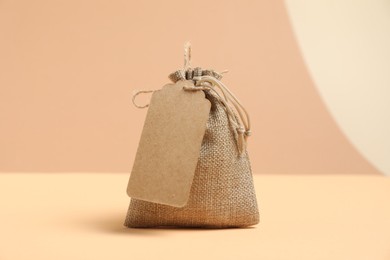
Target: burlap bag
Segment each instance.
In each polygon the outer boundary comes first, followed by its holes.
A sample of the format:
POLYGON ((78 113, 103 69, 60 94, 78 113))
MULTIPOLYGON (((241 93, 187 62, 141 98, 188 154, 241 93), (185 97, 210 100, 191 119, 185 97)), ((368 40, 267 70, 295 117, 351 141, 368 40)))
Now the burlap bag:
MULTIPOLYGON (((247 151, 240 153, 237 144, 237 133, 233 127, 226 111, 225 104, 220 102, 220 96, 209 90, 204 90, 206 97, 211 103, 211 108, 204 137, 202 143, 199 157, 188 203, 183 207, 179 208, 135 199, 131 199, 124 226, 133 228, 170 226, 183 227, 217 228, 238 227, 245 227, 259 223, 259 216, 250 163, 247 151)), ((177 73, 170 76, 171 80, 175 82, 182 79, 191 79, 192 75, 187 73, 181 75, 177 73)), ((201 75, 210 75, 219 79, 221 75, 208 71, 202 71, 201 75)))

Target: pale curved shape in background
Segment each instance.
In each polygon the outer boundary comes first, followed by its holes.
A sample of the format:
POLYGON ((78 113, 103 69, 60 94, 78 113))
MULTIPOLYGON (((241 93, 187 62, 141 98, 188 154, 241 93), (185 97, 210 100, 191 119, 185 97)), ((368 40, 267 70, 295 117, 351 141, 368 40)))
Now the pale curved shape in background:
POLYGON ((316 85, 331 113, 343 131, 350 140, 365 157, 380 170, 390 176, 390 42, 390 2, 385 0, 363 1, 319 1, 287 0, 286 4, 297 39, 309 70, 316 85))

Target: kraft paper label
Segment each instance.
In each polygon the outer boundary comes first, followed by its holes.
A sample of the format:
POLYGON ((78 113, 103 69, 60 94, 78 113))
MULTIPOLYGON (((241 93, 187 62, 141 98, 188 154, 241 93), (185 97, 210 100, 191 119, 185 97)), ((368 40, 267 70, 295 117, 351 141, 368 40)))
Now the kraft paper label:
POLYGON ((188 91, 183 89, 184 86, 193 86, 193 81, 178 81, 177 83, 165 85, 162 89, 153 93, 149 107, 128 185, 127 192, 130 197, 156 203, 179 207, 185 206, 188 200, 200 152, 201 145, 209 115, 211 105, 203 91, 188 91))

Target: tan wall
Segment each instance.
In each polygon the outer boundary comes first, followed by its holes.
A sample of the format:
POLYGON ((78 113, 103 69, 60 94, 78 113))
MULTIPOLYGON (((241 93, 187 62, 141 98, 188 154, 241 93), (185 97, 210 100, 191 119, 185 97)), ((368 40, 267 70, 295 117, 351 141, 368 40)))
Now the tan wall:
POLYGON ((282 1, 101 1, 0 1, 0 171, 84 171, 123 172, 130 171, 146 111, 138 110, 131 106, 131 94, 134 89, 155 89, 167 82, 167 75, 183 65, 182 50, 185 40, 191 40, 193 48, 193 65, 212 68, 219 70, 230 69, 224 81, 241 100, 250 112, 253 120, 253 135, 250 139, 249 150, 255 172, 284 173, 378 173, 346 140, 325 108, 307 72, 292 33, 282 1))

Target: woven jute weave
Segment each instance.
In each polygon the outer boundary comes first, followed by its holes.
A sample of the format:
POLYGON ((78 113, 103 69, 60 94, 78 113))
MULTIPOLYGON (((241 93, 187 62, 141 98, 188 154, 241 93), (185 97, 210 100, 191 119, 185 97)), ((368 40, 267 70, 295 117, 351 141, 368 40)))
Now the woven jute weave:
MULTIPOLYGON (((202 143, 199 157, 188 203, 183 207, 179 208, 135 199, 131 199, 124 226, 135 228, 172 226, 181 227, 216 228, 243 227, 254 225, 259 222, 259 215, 249 158, 247 152, 243 155, 239 154, 236 142, 237 135, 230 123, 224 107, 215 94, 209 91, 205 91, 206 97, 211 103, 211 108, 204 137, 202 143)), ((180 80, 171 77, 172 81, 180 80)))

